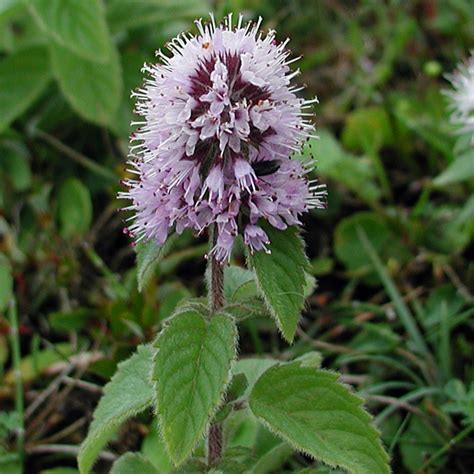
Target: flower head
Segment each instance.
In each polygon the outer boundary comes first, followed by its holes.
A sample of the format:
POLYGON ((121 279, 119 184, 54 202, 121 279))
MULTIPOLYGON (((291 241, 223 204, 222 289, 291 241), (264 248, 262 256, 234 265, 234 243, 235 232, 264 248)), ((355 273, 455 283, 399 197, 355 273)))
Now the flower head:
POLYGON ((450 99, 450 105, 452 112, 451 119, 453 123, 460 126, 460 133, 467 133, 472 135, 472 142, 474 145, 474 52, 464 63, 459 65, 455 72, 446 76, 453 86, 452 90, 445 90, 444 92, 450 99))
POLYGON ((133 202, 128 208, 134 211, 133 222, 129 230, 136 239, 155 239, 159 244, 164 242, 171 227, 179 233, 188 228, 200 231, 212 224, 216 224, 218 233, 217 244, 210 252, 222 262, 229 258, 235 237, 240 233, 252 251, 267 250, 268 238, 258 222, 263 219, 280 230, 298 223, 300 215, 312 208, 324 206, 325 190, 307 178, 308 168, 302 163, 291 158, 314 131, 313 125, 306 120, 307 111, 317 99, 306 101, 295 95, 299 89, 291 85, 291 80, 299 73, 290 69, 288 41, 277 42, 274 30, 264 36, 259 30, 261 20, 243 25, 241 16, 234 28, 230 14, 222 24, 196 22, 198 36, 183 33, 168 44, 169 54, 158 51, 159 64, 145 65, 143 70, 150 75, 142 88, 133 94, 138 98, 136 112, 145 119, 132 137, 131 167, 137 178, 125 181, 129 190, 119 195, 133 202))

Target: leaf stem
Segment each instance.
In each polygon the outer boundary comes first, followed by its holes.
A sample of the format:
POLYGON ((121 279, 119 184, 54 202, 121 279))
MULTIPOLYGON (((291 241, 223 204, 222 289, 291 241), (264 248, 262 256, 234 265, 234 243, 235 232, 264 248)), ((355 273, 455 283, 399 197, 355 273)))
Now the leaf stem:
POLYGON ((24 451, 24 407, 23 386, 21 368, 21 356, 18 321, 15 299, 12 298, 10 303, 8 312, 9 316, 10 331, 10 335, 12 351, 12 359, 15 378, 15 410, 19 419, 19 425, 17 428, 17 448, 21 465, 23 467, 24 451))
MULTIPOLYGON (((223 280, 223 265, 216 258, 213 254, 209 253, 209 261, 208 265, 209 279, 209 294, 211 314, 218 312, 224 305, 223 280)), ((207 442, 207 460, 209 466, 216 464, 220 459, 222 455, 223 441, 223 429, 221 423, 212 423, 209 430, 207 442)), ((211 249, 216 245, 218 236, 218 230, 216 224, 212 228, 210 237, 211 249)))

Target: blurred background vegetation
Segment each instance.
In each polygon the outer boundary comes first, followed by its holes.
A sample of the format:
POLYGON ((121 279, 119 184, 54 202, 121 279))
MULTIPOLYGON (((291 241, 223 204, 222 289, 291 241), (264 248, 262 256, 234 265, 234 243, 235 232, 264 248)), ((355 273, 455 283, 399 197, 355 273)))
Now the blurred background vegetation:
MULTIPOLYGON (((24 423, 25 472, 75 473, 75 457, 104 384, 138 343, 151 340, 182 297, 203 295, 206 241, 186 234, 177 239, 140 294, 137 289, 134 251, 122 230, 121 203, 116 199, 126 160, 133 106, 129 91, 142 83, 141 67, 171 37, 184 30, 193 30, 192 20, 214 11, 218 19, 228 12, 242 12, 247 20, 262 15, 264 28, 275 28, 280 38, 290 37, 294 55, 304 55, 299 63, 308 96, 317 95, 316 122, 320 138, 304 151, 318 161, 318 174, 329 190, 329 208, 305 217, 305 238, 319 287, 309 298, 297 341, 290 348, 279 337, 271 322, 263 318, 241 323, 241 357, 266 354, 287 360, 313 350, 322 353, 324 367, 336 369, 366 399, 393 459, 395 473, 472 473, 474 469, 474 329, 472 241, 474 234, 474 151, 455 137, 441 89, 450 86, 443 78, 474 46, 474 2, 470 0, 232 0, 212 2, 202 0, 0 0, 0 356, 0 473, 17 473, 23 437, 15 435, 24 423), (22 371, 15 386, 15 365, 22 371)), ((330 472, 302 455, 294 455, 269 433, 242 418, 228 442, 247 447, 254 457, 264 459, 257 472, 330 472)), ((100 461, 97 472, 108 472, 113 458, 129 450, 140 450, 164 472, 171 472, 168 460, 147 415, 127 424, 100 461)), ((232 264, 244 264, 239 251, 232 264)))

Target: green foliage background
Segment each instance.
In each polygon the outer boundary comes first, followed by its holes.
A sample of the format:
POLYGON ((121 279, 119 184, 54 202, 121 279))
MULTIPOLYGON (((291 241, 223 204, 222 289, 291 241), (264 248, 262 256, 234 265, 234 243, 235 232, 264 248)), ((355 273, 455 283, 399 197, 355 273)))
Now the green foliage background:
MULTIPOLYGON (((140 69, 171 36, 193 27, 192 20, 214 11, 217 19, 232 11, 249 19, 264 16, 263 28, 275 28, 282 39, 289 35, 294 54, 303 56, 299 63, 308 96, 317 95, 316 122, 320 139, 309 142, 303 153, 317 160, 319 177, 329 188, 329 209, 305 216, 305 237, 312 275, 318 278, 319 288, 309 296, 294 344, 288 347, 269 318, 240 321, 240 357, 265 354, 286 361, 318 351, 325 368, 337 369, 366 401, 392 457, 393 472, 468 473, 474 469, 474 386, 473 321, 474 151, 465 140, 456 137, 441 90, 450 86, 443 78, 474 46, 474 4, 468 0, 357 1, 323 0, 232 0, 211 2, 199 0, 1 0, 0 9, 0 335, 0 472, 18 472, 16 446, 12 435, 20 424, 15 392, 14 354, 9 343, 12 324, 7 311, 13 294, 18 308, 21 376, 25 394, 26 472, 75 472, 77 448, 83 440, 102 387, 139 343, 150 342, 182 298, 203 295, 206 242, 187 233, 169 243, 161 263, 138 269, 143 291, 137 290, 134 252, 125 234, 116 196, 125 167, 133 105, 129 92, 143 81, 140 69)), ((331 472, 308 456, 294 455, 270 433, 242 418, 229 436, 230 446, 245 446, 260 463, 253 472, 331 472)), ((109 472, 112 458, 127 451, 142 451, 143 472, 152 464, 165 473, 172 470, 147 413, 118 432, 97 472, 109 472)), ((227 300, 250 296, 246 314, 262 311, 250 305, 256 282, 231 267, 226 275, 227 300)), ((238 248, 232 264, 242 266, 246 257, 238 248)), ((246 367, 247 378, 259 368, 246 367)))

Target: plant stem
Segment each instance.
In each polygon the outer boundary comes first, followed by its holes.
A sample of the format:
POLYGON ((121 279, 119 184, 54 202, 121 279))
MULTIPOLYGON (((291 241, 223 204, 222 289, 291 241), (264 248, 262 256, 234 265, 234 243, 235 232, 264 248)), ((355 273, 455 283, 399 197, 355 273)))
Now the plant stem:
MULTIPOLYGON (((209 256, 209 291, 210 305, 212 314, 217 312, 224 306, 223 281, 223 265, 212 255, 209 256)), ((222 455, 223 441, 223 429, 221 423, 214 423, 210 426, 207 443, 207 455, 208 465, 214 465, 219 461, 222 455)), ((218 236, 217 226, 215 224, 212 229, 210 240, 211 240, 211 249, 216 245, 218 236)))
POLYGON ((24 451, 24 407, 23 388, 21 368, 21 357, 18 322, 15 299, 13 297, 10 302, 9 311, 10 335, 12 351, 12 359, 15 378, 15 409, 19 419, 19 425, 17 428, 17 448, 21 465, 23 467, 24 451))
MULTIPOLYGON (((212 314, 218 311, 224 306, 223 283, 223 265, 212 255, 210 255, 209 265, 210 265, 209 287, 210 299, 210 303, 212 314)), ((218 235, 217 226, 214 226, 211 237, 212 247, 216 246, 218 235)))

